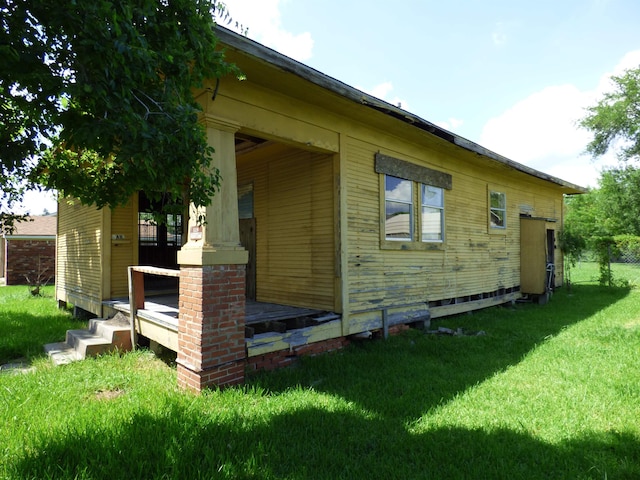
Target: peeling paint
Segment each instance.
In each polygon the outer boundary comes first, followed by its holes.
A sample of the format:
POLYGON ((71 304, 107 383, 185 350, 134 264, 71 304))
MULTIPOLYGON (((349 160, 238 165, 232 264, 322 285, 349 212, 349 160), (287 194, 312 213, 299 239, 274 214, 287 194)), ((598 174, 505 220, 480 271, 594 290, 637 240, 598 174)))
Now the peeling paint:
POLYGON ((288 331, 284 333, 268 332, 257 334, 252 339, 246 339, 246 344, 248 352, 248 356, 251 357, 277 351, 288 350, 304 345, 342 336, 342 327, 341 320, 335 320, 320 325, 307 327, 288 331))

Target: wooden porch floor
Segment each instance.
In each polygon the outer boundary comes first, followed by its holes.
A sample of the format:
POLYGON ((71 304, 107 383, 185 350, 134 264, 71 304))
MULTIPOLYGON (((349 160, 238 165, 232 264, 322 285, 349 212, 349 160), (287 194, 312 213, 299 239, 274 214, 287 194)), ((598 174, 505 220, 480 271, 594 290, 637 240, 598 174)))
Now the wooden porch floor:
MULTIPOLYGON (((339 314, 322 310, 312 309, 247 300, 245 308, 245 338, 252 338, 255 334, 267 332, 278 332, 283 333, 287 331, 319 324, 340 318, 339 314)), ((145 298, 145 308, 137 311, 137 316, 177 332, 179 307, 177 294, 149 296, 145 298)), ((121 298, 103 302, 104 305, 127 314, 127 316, 130 312, 129 298, 121 298)))

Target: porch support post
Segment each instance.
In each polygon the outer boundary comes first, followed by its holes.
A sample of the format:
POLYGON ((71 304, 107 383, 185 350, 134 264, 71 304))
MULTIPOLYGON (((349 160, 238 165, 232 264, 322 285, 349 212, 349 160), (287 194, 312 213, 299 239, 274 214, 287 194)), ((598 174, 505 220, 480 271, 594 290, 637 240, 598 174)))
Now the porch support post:
POLYGON ((213 164, 221 171, 221 188, 208 207, 196 209, 192 204, 189 209, 188 241, 178 253, 180 274, 177 368, 179 386, 197 392, 210 387, 222 387, 243 382, 246 356, 244 335, 245 317, 245 275, 248 253, 240 244, 237 198, 237 180, 234 133, 239 126, 207 114, 202 117, 206 127, 208 141, 214 148, 213 164), (198 224, 198 218, 203 214, 207 220, 204 225, 198 224))

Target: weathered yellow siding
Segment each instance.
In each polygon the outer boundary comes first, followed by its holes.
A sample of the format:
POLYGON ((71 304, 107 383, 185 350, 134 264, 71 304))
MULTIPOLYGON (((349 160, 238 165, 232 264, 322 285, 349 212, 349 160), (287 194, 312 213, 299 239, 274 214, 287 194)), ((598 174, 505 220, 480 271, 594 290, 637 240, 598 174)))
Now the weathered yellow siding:
POLYGON ((77 200, 72 203, 63 198, 59 203, 58 212, 59 223, 58 228, 58 235, 56 283, 56 298, 98 315, 101 314, 103 295, 103 265, 105 210, 99 210, 94 207, 82 206, 77 200))
POLYGON ((238 157, 238 184, 253 183, 254 211, 256 222, 257 247, 256 258, 257 300, 275 303, 331 310, 334 306, 334 280, 333 163, 332 156, 293 148, 280 144, 273 144, 238 157))
MULTIPOLYGON (((347 204, 348 230, 348 282, 350 305, 349 331, 353 333, 368 328, 381 328, 383 311, 403 307, 408 311, 431 303, 433 313, 453 302, 462 301, 456 307, 457 311, 476 308, 483 303, 476 300, 476 296, 520 287, 520 213, 561 220, 562 194, 532 177, 481 164, 470 154, 461 150, 451 151, 441 147, 415 149, 410 144, 400 147, 391 139, 385 144, 385 135, 372 133, 368 140, 352 138, 347 142, 348 171, 342 173, 348 184, 347 204), (382 239, 382 197, 384 193, 378 174, 374 170, 374 154, 380 151, 406 161, 441 171, 452 175, 453 188, 445 192, 445 242, 417 246, 409 244, 402 250, 382 239), (503 232, 488 228, 488 189, 506 193, 507 203, 507 227, 503 232)), ((557 263, 561 265, 560 254, 556 252, 557 263)), ((486 305, 495 304, 496 300, 487 300, 486 305)), ((557 283, 561 281, 560 273, 556 278, 557 283)))
MULTIPOLYGON (((520 281, 520 214, 538 216, 562 221, 562 193, 558 186, 483 157, 372 110, 363 111, 343 99, 311 87, 303 93, 288 77, 270 78, 257 69, 248 71, 248 83, 223 83, 214 108, 239 124, 248 133, 282 144, 270 148, 290 150, 285 144, 324 149, 338 154, 340 170, 331 172, 339 179, 335 183, 346 198, 340 198, 334 234, 334 258, 343 259, 335 271, 334 286, 344 285, 347 291, 339 293, 346 324, 342 332, 348 334, 382 326, 383 313, 423 312, 428 305, 433 316, 470 310, 518 298, 520 281), (383 188, 380 175, 374 171, 374 156, 377 152, 451 175, 454 188, 445 192, 445 240, 441 244, 411 245, 407 249, 386 245, 383 238, 383 188), (488 190, 505 192, 507 203, 507 228, 503 231, 489 229, 488 190), (297 98, 294 103, 282 93, 286 91, 297 98), (259 79, 264 85, 257 85, 250 79, 259 79)), ((288 236, 301 235, 304 230, 293 232, 298 221, 294 215, 303 211, 295 208, 291 198, 300 197, 305 165, 272 161, 269 168, 264 164, 267 157, 258 150, 239 159, 239 184, 254 182, 258 239, 258 299, 291 303, 305 281, 299 275, 310 268, 309 257, 296 247, 311 248, 308 239, 293 244, 288 236)), ((562 282, 561 255, 556 250, 556 285, 562 282)))
POLYGON ((137 195, 124 206, 113 210, 111 217, 111 238, 109 241, 111 246, 110 279, 111 286, 110 291, 111 298, 124 297, 128 296, 128 288, 127 267, 133 265, 137 265, 137 248, 138 244, 137 215, 138 206, 137 201, 137 195))

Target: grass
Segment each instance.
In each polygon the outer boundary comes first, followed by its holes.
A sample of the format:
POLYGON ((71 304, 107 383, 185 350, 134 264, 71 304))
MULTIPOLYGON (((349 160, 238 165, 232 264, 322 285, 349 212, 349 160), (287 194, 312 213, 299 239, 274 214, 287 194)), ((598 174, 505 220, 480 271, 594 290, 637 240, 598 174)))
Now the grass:
POLYGON ((58 309, 53 299, 54 291, 52 286, 42 288, 42 296, 35 296, 31 295, 27 286, 2 286, 0 290, 0 365, 19 358, 32 359, 43 355, 43 343, 62 340, 67 329, 80 328, 85 327, 82 323, 73 319, 69 312, 58 309))
POLYGON ((438 326, 487 332, 480 336, 436 336, 414 331, 383 341, 369 341, 353 345, 342 352, 304 359, 297 367, 252 376, 245 386, 196 396, 176 389, 175 370, 146 351, 103 357, 57 368, 34 356, 35 372, 0 377, 0 478, 110 478, 270 478, 307 479, 330 478, 403 479, 414 478, 513 479, 560 478, 583 479, 640 478, 640 291, 603 288, 581 281, 569 291, 559 290, 547 305, 517 304, 433 322, 438 326))
MULTIPOLYGON (((640 287, 640 264, 626 263, 611 263, 610 266, 614 284, 622 282, 625 282, 632 286, 636 287, 640 287)), ((600 275, 599 270, 599 265, 595 262, 581 262, 576 267, 571 268, 571 279, 573 284, 579 283, 588 284, 597 284, 600 275)))

